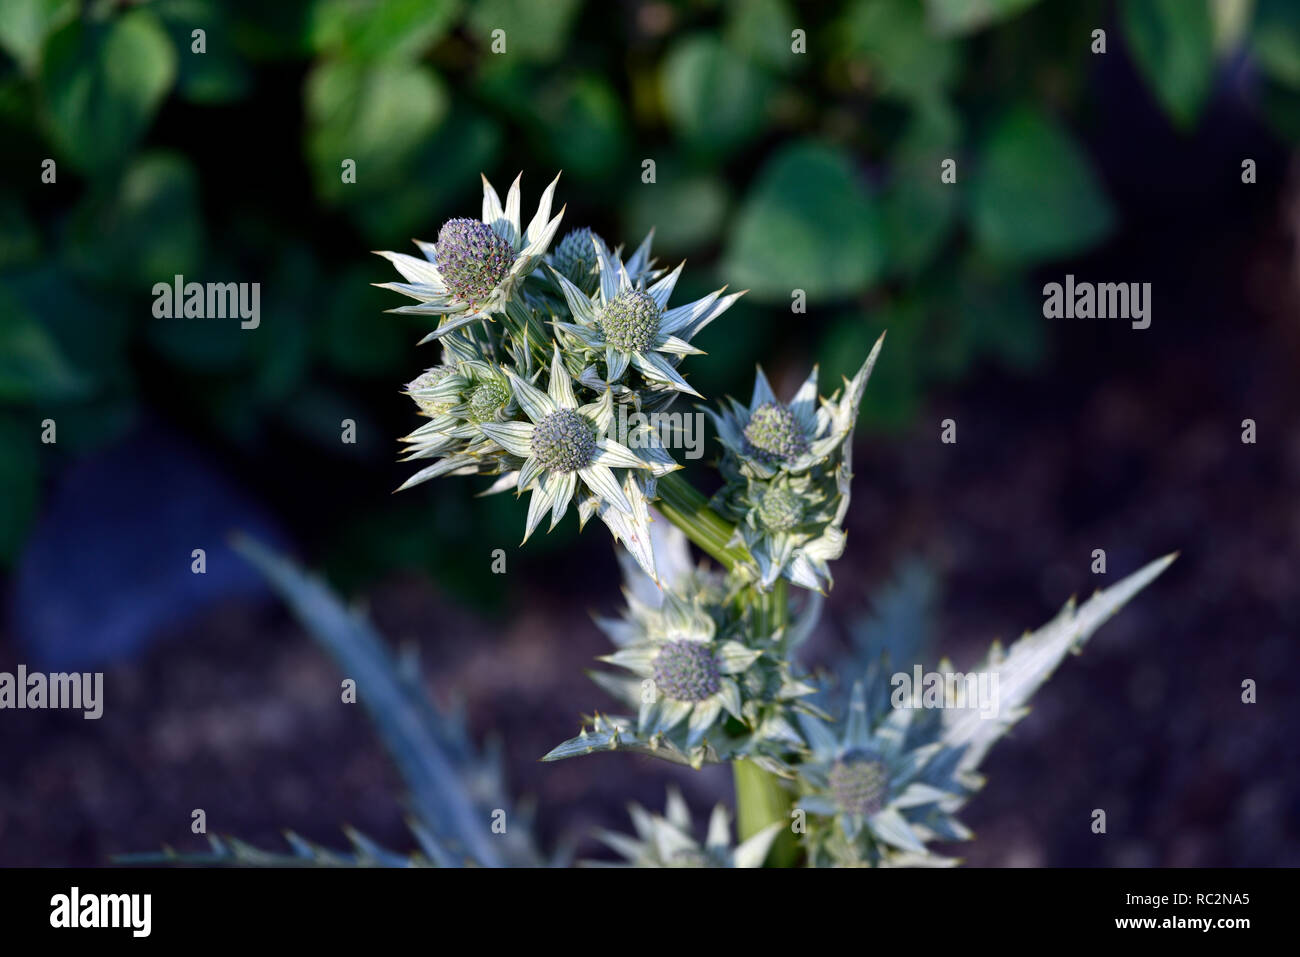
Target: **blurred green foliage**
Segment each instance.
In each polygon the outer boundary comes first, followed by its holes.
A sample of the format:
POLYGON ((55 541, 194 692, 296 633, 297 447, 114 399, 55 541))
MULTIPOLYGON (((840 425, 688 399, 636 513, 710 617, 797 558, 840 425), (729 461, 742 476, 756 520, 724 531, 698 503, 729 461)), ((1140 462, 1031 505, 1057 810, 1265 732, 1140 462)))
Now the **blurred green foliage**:
MULTIPOLYGON (((713 355, 694 382, 706 395, 741 389, 756 360, 819 361, 830 375, 850 370, 882 327, 891 332, 864 414, 876 427, 906 424, 931 385, 960 378, 985 359, 1030 371, 1048 346, 1026 270, 1095 248, 1120 222, 1079 134, 1087 116, 1093 28, 1109 29, 1109 57, 1128 57, 1175 128, 1191 131, 1207 105, 1223 58, 1247 55, 1256 66, 1257 108, 1285 137, 1300 138, 1300 5, 1290 0, 1084 0, 1066 5, 1022 0, 849 0, 801 5, 785 0, 482 0, 144 0, 5 0, 0 14, 0 404, 0 563, 14 559, 39 500, 40 476, 121 434, 144 414, 161 415, 242 461, 302 462, 284 486, 318 485, 327 501, 335 468, 366 476, 391 459, 398 430, 413 421, 398 389, 434 357, 414 350, 419 323, 381 314, 393 300, 368 284, 392 278, 366 251, 433 237, 443 219, 477 211, 480 170, 504 185, 521 168, 535 191, 560 167, 568 227, 589 224, 614 241, 636 242, 653 225, 662 261, 690 255, 683 296, 727 282, 753 290, 739 311, 700 338, 713 355), (261 282, 263 323, 250 333, 229 322, 153 320, 151 286, 178 273, 199 281, 261 282), (357 420, 359 444, 339 443, 337 421, 357 420), (39 443, 41 421, 58 420, 58 445, 39 443), (942 161, 956 159, 956 183, 939 181, 942 161), (655 182, 642 182, 644 160, 655 160, 655 182)), ((337 503, 322 537, 345 582, 403 565, 424 566, 468 592, 490 593, 476 573, 448 556, 513 534, 516 505, 507 498, 475 501, 445 485, 434 494, 337 503)), ((554 548, 573 531, 558 531, 529 550, 554 548)))

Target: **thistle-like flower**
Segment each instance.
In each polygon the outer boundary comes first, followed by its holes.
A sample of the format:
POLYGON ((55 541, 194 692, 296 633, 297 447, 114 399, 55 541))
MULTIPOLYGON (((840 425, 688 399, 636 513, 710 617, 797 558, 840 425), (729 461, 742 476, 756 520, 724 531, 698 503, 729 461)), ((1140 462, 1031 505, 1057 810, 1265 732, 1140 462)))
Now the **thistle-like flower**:
POLYGON ((629 703, 638 704, 637 734, 657 742, 685 722, 684 752, 704 753, 699 747, 705 735, 725 713, 743 722, 740 680, 763 653, 736 640, 717 640, 719 629, 726 626, 727 583, 721 574, 691 565, 685 540, 675 528, 656 522, 658 551, 669 564, 660 588, 644 588, 640 570, 623 561, 628 609, 624 619, 596 619, 619 650, 599 660, 622 667, 638 677, 629 680, 606 675, 592 675, 601 684, 629 703))
POLYGON ((733 542, 743 543, 757 565, 759 585, 766 590, 782 575, 804 588, 824 593, 833 581, 828 564, 842 555, 846 539, 840 524, 842 517, 841 506, 848 495, 847 472, 842 483, 840 470, 832 469, 827 475, 816 469, 800 474, 781 474, 769 481, 750 478, 738 474, 721 489, 713 504, 724 514, 736 519, 737 524, 733 542))
POLYGON ((482 439, 481 423, 506 419, 518 409, 505 371, 491 363, 479 360, 465 360, 452 365, 434 366, 407 385, 405 392, 415 402, 421 414, 432 421, 401 440, 412 444, 407 458, 422 458, 439 453, 461 441, 482 439))
POLYGON ((604 242, 591 229, 585 227, 569 231, 556 245, 554 250, 547 258, 547 264, 557 273, 570 281, 587 295, 594 294, 599 282, 599 263, 596 244, 604 242))
POLYGON ((757 369, 751 400, 747 407, 728 397, 729 407, 716 411, 705 409, 715 423, 720 442, 741 473, 748 477, 768 480, 780 473, 802 473, 829 462, 851 435, 864 389, 883 342, 883 334, 852 381, 846 379, 843 393, 838 392, 828 400, 818 398, 818 371, 815 367, 788 404, 779 402, 761 368, 757 369))
POLYGON ((547 393, 543 392, 511 371, 506 372, 518 404, 530 421, 484 422, 479 426, 483 434, 523 461, 514 485, 518 493, 533 490, 526 522, 524 541, 531 535, 547 511, 551 511, 551 529, 564 516, 574 496, 579 478, 598 500, 629 514, 634 508, 612 469, 651 469, 651 464, 620 443, 604 436, 613 415, 608 393, 596 402, 580 406, 557 347, 554 351, 547 393))
POLYGON ((678 789, 670 786, 664 816, 654 815, 635 803, 629 805, 629 813, 636 831, 636 838, 606 830, 597 831, 596 837, 625 858, 626 865, 595 861, 582 862, 587 866, 624 866, 656 868, 760 868, 783 825, 778 821, 761 830, 737 846, 732 846, 730 814, 722 804, 716 805, 710 817, 706 839, 702 846, 694 837, 690 812, 678 789))
POLYGON ((634 609, 633 615, 640 613, 646 626, 640 639, 600 659, 626 669, 640 678, 640 706, 637 724, 638 733, 655 741, 685 722, 687 730, 683 748, 688 752, 695 750, 724 712, 739 721, 744 719, 739 681, 763 653, 734 639, 716 640, 716 622, 699 598, 689 598, 665 591, 663 604, 653 616, 645 614, 649 609, 634 609))
POLYGON ((660 587, 655 587, 635 564, 620 555, 626 579, 627 613, 620 619, 596 618, 618 650, 599 659, 630 671, 632 676, 595 672, 590 676, 606 691, 638 712, 635 719, 612 716, 597 718, 592 730, 554 749, 546 758, 552 760, 600 749, 641 750, 697 767, 706 763, 745 756, 785 774, 784 755, 804 745, 792 721, 795 712, 821 713, 802 700, 818 689, 797 677, 789 651, 809 632, 821 607, 815 601, 803 609, 793 625, 775 634, 764 634, 748 614, 736 614, 732 600, 741 583, 713 570, 691 565, 685 536, 662 520, 651 525, 661 572, 660 587), (730 731, 725 725, 729 718, 736 724, 730 731))
POLYGON ((491 363, 479 360, 463 360, 431 367, 408 384, 405 391, 428 421, 400 440, 407 445, 402 461, 436 458, 436 462, 411 476, 400 488, 405 489, 444 474, 497 474, 510 468, 510 458, 505 449, 482 433, 481 424, 510 418, 518 409, 507 377, 503 370, 491 363))
POLYGON ((965 791, 954 776, 962 751, 936 742, 917 744, 907 739, 915 710, 889 709, 873 728, 862 682, 855 683, 843 736, 838 739, 827 725, 815 716, 799 715, 799 722, 811 753, 798 767, 799 783, 808 792, 796 799, 795 806, 826 822, 826 827, 814 820, 809 829, 809 857, 812 864, 950 864, 956 861, 929 854, 924 841, 937 839, 962 840, 971 835, 946 809, 959 803, 965 791))
MULTIPOLYGON (((990 713, 893 702, 881 661, 872 661, 853 691, 843 734, 834 733, 794 655, 814 626, 831 576, 829 564, 843 553, 852 474, 852 434, 864 390, 882 346, 883 335, 857 373, 827 399, 819 396, 816 368, 788 402, 780 401, 760 368, 748 406, 729 399, 712 417, 723 448, 718 467, 724 483, 711 502, 669 472, 679 468, 665 447, 680 425, 669 419, 663 432, 647 415, 694 391, 678 371, 695 335, 740 298, 722 288, 686 305, 668 307, 683 268, 659 269, 650 253, 652 234, 627 258, 588 229, 573 230, 548 254, 562 216, 551 217, 552 181, 527 229, 521 228, 518 178, 503 205, 485 178, 482 218, 448 220, 433 243, 418 243, 426 259, 385 252, 407 282, 383 284, 419 302, 393 311, 437 316, 442 361, 411 380, 405 391, 427 421, 404 438, 407 459, 433 460, 402 487, 444 474, 496 473, 490 492, 531 493, 523 540, 527 540, 549 512, 551 528, 576 504, 580 526, 598 516, 620 544, 628 607, 619 618, 596 620, 616 647, 593 680, 619 702, 626 714, 587 716, 578 735, 552 749, 544 761, 619 749, 698 766, 739 759, 775 776, 809 818, 804 847, 809 864, 889 866, 954 863, 928 850, 927 842, 962 840, 970 835, 953 816, 982 783, 977 767, 988 748, 1022 715, 1028 698, 1063 657, 1173 560, 1158 561, 1018 642, 1005 654, 995 647, 982 667, 1002 683, 990 713), (686 535, 725 569, 692 563, 686 535), (788 595, 781 577, 806 590, 788 595)), ((685 803, 673 793, 663 818, 633 807, 638 839, 606 833, 602 838, 633 864, 644 866, 760 866, 781 823, 731 849, 727 813, 716 809, 703 847, 695 841, 685 803)), ((765 802, 776 782, 740 776, 737 799, 765 802)))
POLYGON ((802 587, 823 593, 833 582, 829 564, 843 554, 846 542, 843 526, 851 491, 851 437, 861 399, 882 344, 883 336, 852 380, 828 400, 817 398, 817 372, 815 368, 788 405, 778 402, 760 368, 749 408, 729 399, 731 409, 711 413, 725 451, 719 467, 725 481, 712 505, 737 523, 732 544, 743 544, 756 563, 759 585, 766 590, 782 575, 802 587))
POLYGON ((421 341, 428 342, 480 319, 503 312, 522 281, 534 271, 548 250, 565 210, 551 218, 550 211, 558 175, 543 193, 536 213, 525 229, 520 224, 520 180, 517 176, 509 191, 504 209, 496 191, 483 176, 482 219, 454 218, 443 224, 434 243, 415 241, 425 259, 390 251, 377 252, 391 261, 406 281, 377 284, 417 300, 419 304, 392 309, 392 313, 441 316, 438 327, 421 341))
POLYGON ((724 287, 697 301, 670 309, 666 306, 685 263, 647 286, 643 278, 634 280, 627 267, 594 236, 598 265, 598 286, 590 295, 559 272, 553 277, 563 292, 574 322, 555 322, 557 328, 572 335, 583 347, 604 360, 606 384, 621 382, 630 365, 655 387, 699 395, 676 370, 683 356, 702 353, 689 340, 734 303, 744 292, 723 296, 724 287))

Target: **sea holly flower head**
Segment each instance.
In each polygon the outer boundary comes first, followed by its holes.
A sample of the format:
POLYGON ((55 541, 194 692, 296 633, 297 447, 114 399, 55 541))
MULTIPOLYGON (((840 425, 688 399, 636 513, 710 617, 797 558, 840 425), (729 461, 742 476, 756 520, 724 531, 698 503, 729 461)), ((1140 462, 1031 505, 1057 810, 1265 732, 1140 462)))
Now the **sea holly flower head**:
POLYGON ((797 527, 803 521, 808 505, 800 494, 786 485, 772 484, 764 487, 757 499, 754 516, 756 522, 769 531, 778 533, 787 532, 797 527))
POLYGON ((464 378, 459 376, 454 366, 435 366, 426 370, 406 385, 405 392, 415 403, 422 415, 433 417, 445 415, 453 405, 465 383, 464 378))
POLYGON ((447 288, 455 297, 472 304, 487 301, 506 277, 515 258, 515 249, 487 224, 476 220, 458 218, 447 221, 440 229, 435 246, 439 256, 440 270, 447 288))
POLYGON ((805 472, 818 462, 819 456, 812 453, 813 442, 828 428, 828 416, 818 417, 817 372, 816 367, 788 404, 778 401, 762 368, 756 370, 755 384, 749 405, 745 406, 730 397, 720 411, 704 410, 712 417, 726 456, 737 464, 744 475, 767 480, 781 472, 805 472))
POLYGON ((822 713, 802 700, 817 689, 796 675, 789 650, 810 631, 821 606, 810 602, 790 627, 768 634, 746 614, 736 612, 735 597, 743 583, 734 576, 691 564, 685 536, 661 519, 652 525, 654 547, 662 575, 655 585, 638 565, 622 554, 627 608, 622 618, 597 618, 597 623, 616 646, 616 651, 599 659, 630 674, 596 672, 591 675, 600 686, 636 712, 636 717, 601 716, 592 729, 555 749, 547 758, 552 760, 600 748, 641 750, 694 766, 739 757, 749 757, 771 767, 785 768, 781 756, 804 745, 793 723, 795 712, 822 713))
POLYGON ((497 474, 509 467, 509 457, 505 449, 482 433, 481 424, 506 419, 517 411, 506 373, 494 364, 479 360, 462 360, 429 368, 409 384, 405 391, 428 421, 401 440, 406 446, 403 461, 437 458, 437 462, 408 479, 403 489, 448 472, 497 474))
MULTIPOLYGON (((612 248, 595 232, 586 226, 569 231, 557 244, 553 252, 546 257, 546 264, 567 278, 589 295, 595 291, 599 280, 600 257, 598 251, 612 248)), ((653 228, 633 253, 623 264, 632 282, 647 284, 661 278, 666 271, 657 267, 651 250, 654 233, 653 228)), ((624 246, 618 245, 609 254, 612 259, 620 261, 624 246)))
POLYGON ((804 588, 823 593, 833 584, 828 563, 841 555, 846 541, 841 525, 849 489, 847 463, 841 461, 829 468, 815 468, 800 474, 778 473, 769 480, 751 478, 724 462, 723 473, 729 479, 712 501, 713 507, 736 522, 731 544, 743 545, 756 564, 758 586, 766 591, 781 576, 804 588))
POLYGON ((461 360, 456 367, 461 383, 457 404, 447 410, 447 414, 454 416, 460 424, 456 434, 471 439, 484 439, 481 424, 507 420, 519 411, 506 368, 481 360, 461 360))
POLYGON ((466 405, 467 416, 470 421, 478 423, 494 420, 510 401, 513 397, 509 387, 504 381, 487 380, 476 384, 468 394, 466 405))
POLYGON ((588 295, 594 292, 599 281, 599 264, 596 243, 604 243, 591 229, 584 227, 569 232, 561 239, 548 259, 549 265, 559 274, 567 279, 588 295))
POLYGON ((593 425, 583 414, 568 408, 560 408, 546 414, 537 422, 530 440, 531 451, 543 468, 562 473, 576 472, 589 465, 596 453, 596 442, 593 425))
POLYGON ((573 322, 555 321, 555 327, 572 337, 578 347, 604 362, 604 383, 620 383, 630 368, 635 369, 651 388, 699 395, 676 370, 684 356, 703 353, 689 343, 693 337, 737 300, 743 292, 723 296, 725 287, 689 304, 668 309, 668 301, 685 264, 648 284, 644 269, 638 264, 635 268, 642 272, 636 279, 625 264, 598 240, 593 240, 598 266, 596 289, 588 293, 557 271, 552 276, 562 291, 573 322))
POLYGON ((551 206, 558 175, 542 194, 536 213, 525 228, 521 223, 520 177, 515 177, 504 206, 492 185, 483 177, 482 219, 454 218, 443 224, 434 243, 415 241, 424 258, 384 250, 378 253, 392 262, 406 282, 380 283, 379 287, 391 289, 416 300, 419 304, 395 308, 389 312, 439 317, 439 324, 423 341, 440 338, 475 321, 503 312, 524 280, 536 269, 548 250, 565 210, 551 218, 551 206))
POLYGON ((816 366, 788 403, 779 401, 761 367, 756 370, 755 384, 748 407, 729 397, 724 408, 717 411, 705 409, 713 420, 727 460, 732 469, 746 476, 766 480, 780 473, 801 474, 820 466, 831 465, 852 434, 863 392, 883 342, 883 335, 852 380, 845 380, 843 388, 827 399, 818 397, 818 371, 816 366))
POLYGON ((646 351, 654 346, 658 335, 661 310, 655 300, 644 291, 628 288, 620 291, 613 300, 606 304, 600 315, 600 326, 609 345, 618 351, 630 354, 646 351))
POLYGON ((888 768, 880 756, 868 751, 846 753, 832 764, 827 776, 830 794, 840 814, 852 817, 871 817, 883 809, 889 785, 888 768))
POLYGON ((949 813, 968 793, 955 776, 961 751, 912 733, 914 709, 893 707, 874 717, 869 713, 862 681, 854 685, 843 733, 838 737, 822 719, 801 714, 799 721, 810 752, 797 769, 800 788, 805 792, 794 803, 810 815, 810 856, 814 864, 953 863, 950 859, 931 855, 924 842, 938 838, 961 839, 970 835, 949 813))
POLYGON ((818 399, 816 368, 787 405, 777 401, 761 369, 757 373, 754 393, 748 408, 730 399, 730 408, 711 413, 725 452, 718 466, 725 482, 710 504, 736 525, 729 545, 743 546, 754 563, 758 586, 765 591, 781 576, 804 588, 823 593, 834 583, 829 564, 842 555, 847 541, 842 525, 849 505, 851 486, 851 436, 860 401, 881 345, 880 340, 856 375, 829 399, 818 399))
POLYGON ((669 697, 680 701, 699 702, 717 693, 721 684, 721 673, 716 655, 708 643, 686 640, 677 640, 664 643, 652 662, 654 682, 669 697))
POLYGON ((580 405, 557 346, 553 352, 548 389, 545 393, 509 370, 506 374, 520 407, 530 421, 481 423, 482 433, 521 461, 515 483, 517 494, 532 490, 524 540, 530 536, 548 510, 551 514, 551 529, 563 517, 576 493, 579 479, 596 499, 628 514, 634 507, 612 469, 651 469, 651 464, 617 441, 603 437, 613 415, 608 393, 596 402, 580 405))
MULTIPOLYGON (((716 805, 710 817, 705 841, 701 845, 692 834, 693 824, 689 810, 677 787, 670 787, 664 816, 653 814, 635 803, 628 806, 636 837, 605 830, 598 831, 595 836, 625 859, 624 866, 654 868, 754 868, 762 866, 775 839, 784 825, 778 822, 765 827, 737 846, 731 845, 731 815, 722 804, 716 805)), ((595 867, 606 862, 587 862, 595 867)))
POLYGON ((653 622, 642 621, 647 627, 617 651, 600 659, 637 675, 638 733, 654 740, 685 724, 687 731, 682 746, 687 753, 695 752, 703 761, 705 755, 702 745, 706 734, 724 714, 743 721, 741 686, 738 681, 757 661, 763 652, 734 639, 716 640, 718 609, 705 605, 698 596, 690 597, 667 589, 653 622))
POLYGON ((753 412, 743 431, 746 451, 754 457, 769 463, 792 462, 808 451, 808 441, 803 425, 792 410, 778 402, 773 401, 760 404, 753 412))

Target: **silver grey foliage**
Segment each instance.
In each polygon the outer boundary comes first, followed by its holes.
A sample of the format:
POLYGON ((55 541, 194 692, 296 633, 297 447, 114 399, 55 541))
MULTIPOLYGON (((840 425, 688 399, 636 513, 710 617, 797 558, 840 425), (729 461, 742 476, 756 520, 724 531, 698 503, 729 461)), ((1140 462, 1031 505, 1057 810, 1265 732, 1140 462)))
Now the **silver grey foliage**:
MULTIPOLYGON (((549 219, 553 181, 527 231, 520 228, 518 179, 503 206, 485 178, 482 224, 454 219, 440 233, 440 244, 419 243, 424 260, 384 252, 409 282, 387 285, 423 303, 398 310, 435 316, 444 360, 407 390, 429 423, 407 436, 412 458, 437 457, 403 487, 443 474, 486 473, 500 476, 488 491, 531 492, 524 538, 549 514, 552 528, 576 500, 580 525, 598 515, 621 545, 628 607, 622 617, 596 620, 615 647, 592 678, 620 704, 620 714, 591 714, 577 736, 551 749, 547 761, 601 752, 633 751, 694 767, 721 761, 750 761, 774 775, 811 820, 801 847, 807 864, 884 865, 953 863, 928 845, 970 836, 953 814, 982 782, 976 770, 987 749, 1023 715, 1027 700, 1063 658, 1169 563, 1162 559, 1014 644, 1006 655, 995 647, 981 668, 1001 681, 1003 707, 992 717, 970 709, 923 713, 891 706, 885 660, 867 660, 865 672, 844 676, 853 693, 839 722, 821 706, 835 700, 797 661, 797 647, 816 624, 833 578, 830 565, 844 553, 851 487, 853 431, 868 382, 883 345, 883 335, 852 378, 824 398, 815 368, 789 399, 779 397, 760 368, 748 404, 729 399, 707 411, 718 433, 720 487, 703 518, 655 507, 678 464, 652 435, 609 436, 616 411, 666 409, 682 392, 703 399, 679 369, 702 351, 691 341, 743 295, 719 289, 689 304, 669 302, 685 265, 661 269, 651 255, 651 235, 627 258, 588 228, 572 230, 550 251, 560 217, 549 219), (693 562, 685 531, 725 564, 721 569, 693 562)), ((635 864, 708 861, 688 844, 689 820, 673 796, 665 819, 634 810, 638 838, 610 842, 635 864)))
MULTIPOLYGON (((957 860, 930 847, 971 837, 955 814, 984 781, 977 770, 988 749, 1024 715, 1030 698, 1063 660, 1174 560, 1161 558, 1017 641, 1005 653, 996 644, 976 670, 997 676, 1002 694, 995 715, 971 708, 921 710, 891 704, 889 648, 908 655, 906 618, 885 618, 858 658, 835 685, 853 689, 847 699, 798 661, 798 647, 817 625, 833 578, 829 565, 846 550, 854 426, 885 337, 881 336, 854 376, 823 396, 816 367, 788 399, 779 397, 760 368, 748 404, 731 399, 706 410, 718 433, 720 490, 684 510, 672 451, 648 425, 615 437, 611 429, 622 413, 665 410, 684 393, 702 399, 681 368, 704 353, 691 341, 744 295, 721 288, 689 303, 670 302, 685 265, 661 269, 651 254, 651 234, 628 256, 589 229, 572 230, 552 249, 563 213, 551 216, 557 176, 524 227, 518 178, 503 203, 484 177, 481 218, 449 220, 433 242, 417 242, 421 257, 383 251, 405 281, 380 284, 417 302, 392 311, 429 317, 439 360, 414 369, 405 390, 424 422, 403 438, 407 460, 426 463, 402 485, 403 490, 443 475, 492 475, 487 493, 529 494, 524 541, 548 518, 551 529, 575 506, 580 526, 598 516, 619 544, 627 605, 621 617, 596 619, 614 647, 592 679, 619 704, 620 714, 591 714, 577 735, 550 750, 544 761, 627 750, 698 768, 707 763, 748 761, 769 773, 808 823, 799 836, 799 857, 810 866, 947 866, 957 860), (693 559, 687 535, 724 567, 693 559)), ((419 854, 397 855, 350 831, 351 852, 330 852, 290 835, 287 856, 219 838, 204 859, 219 863, 417 864, 494 866, 542 862, 523 825, 496 836, 487 829, 491 809, 509 806, 496 765, 480 757, 406 676, 371 627, 286 561, 247 541, 241 547, 364 694, 360 697, 406 781, 419 854)), ((715 809, 704 844, 697 843, 683 799, 673 791, 663 817, 632 806, 635 837, 603 832, 598 837, 635 866, 759 866, 787 821, 757 828, 733 848, 726 808, 715 809)), ((930 591, 913 575, 913 591, 923 599, 930 591)))

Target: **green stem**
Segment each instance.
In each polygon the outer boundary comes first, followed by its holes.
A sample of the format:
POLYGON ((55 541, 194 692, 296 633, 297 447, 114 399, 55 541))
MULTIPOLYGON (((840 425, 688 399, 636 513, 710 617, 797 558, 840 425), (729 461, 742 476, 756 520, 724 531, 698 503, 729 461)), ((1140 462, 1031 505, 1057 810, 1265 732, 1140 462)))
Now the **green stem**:
POLYGON ((767 859, 767 865, 773 867, 792 867, 797 859, 798 849, 794 834, 790 827, 790 796, 774 775, 748 760, 733 761, 733 774, 736 796, 737 822, 740 840, 745 840, 774 823, 782 823, 782 829, 773 844, 767 859))
POLYGON ((742 592, 739 600, 753 609, 754 629, 757 634, 765 637, 773 635, 776 631, 789 623, 787 582, 782 578, 778 578, 769 592, 762 592, 754 585, 742 592))
MULTIPOLYGON (((733 762, 738 824, 741 840, 745 839, 778 820, 785 826, 774 843, 768 858, 769 867, 792 867, 798 855, 797 841, 789 827, 791 800, 789 793, 781 786, 776 776, 749 761, 739 760, 733 762)), ((788 599, 786 581, 778 578, 770 592, 764 593, 752 587, 743 593, 755 612, 755 628, 759 635, 770 635, 788 623, 788 599)))
MULTIPOLYGON (((748 760, 735 760, 733 764, 739 834, 742 841, 777 821, 783 825, 768 855, 769 866, 792 867, 799 856, 797 842, 789 826, 790 796, 775 776, 748 760)), ((710 507, 706 498, 676 472, 659 479, 657 509, 696 545, 729 570, 739 563, 752 563, 752 558, 743 546, 730 545, 735 529, 710 507)), ((765 593, 752 586, 741 591, 738 600, 753 607, 756 627, 760 634, 769 635, 788 622, 788 602, 786 582, 780 578, 770 591, 765 593)))
POLYGON ((691 541, 729 570, 738 563, 751 560, 748 551, 742 546, 728 545, 734 533, 734 526, 722 518, 710 507, 706 498, 677 473, 671 473, 658 480, 658 500, 655 506, 667 519, 684 532, 691 541))

